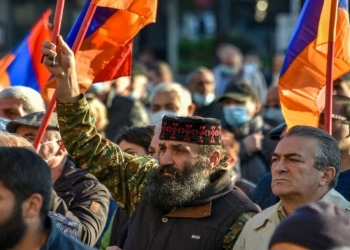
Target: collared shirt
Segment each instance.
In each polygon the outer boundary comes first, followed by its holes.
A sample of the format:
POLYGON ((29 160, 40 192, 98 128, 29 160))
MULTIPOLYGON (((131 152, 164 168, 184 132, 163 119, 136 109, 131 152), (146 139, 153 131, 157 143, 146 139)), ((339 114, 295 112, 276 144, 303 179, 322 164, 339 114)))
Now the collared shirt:
POLYGON ((278 217, 280 222, 284 221, 283 220, 287 218, 287 215, 284 208, 282 203, 281 203, 278 209, 278 217))
MULTIPOLYGON (((270 239, 276 228, 280 224, 280 220, 279 216, 284 216, 282 212, 282 201, 279 201, 278 203, 266 209, 249 220, 244 227, 233 249, 236 250, 263 250, 268 249, 268 246, 270 239)), ((337 206, 346 211, 350 215, 350 202, 346 200, 343 196, 334 189, 329 190, 326 194, 319 200, 328 202, 337 206)))
MULTIPOLYGON (((65 145, 70 155, 81 168, 86 169, 100 180, 110 191, 113 197, 119 204, 122 209, 130 216, 135 210, 136 206, 140 199, 147 174, 150 170, 158 167, 157 163, 150 157, 136 157, 123 152, 116 144, 103 138, 98 134, 94 125, 96 120, 90 115, 88 104, 83 94, 77 103, 57 103, 57 112, 61 135, 65 145)), ((233 224, 225 235, 223 244, 225 249, 232 248, 246 222, 255 215, 255 212, 246 212, 241 215, 233 224)))

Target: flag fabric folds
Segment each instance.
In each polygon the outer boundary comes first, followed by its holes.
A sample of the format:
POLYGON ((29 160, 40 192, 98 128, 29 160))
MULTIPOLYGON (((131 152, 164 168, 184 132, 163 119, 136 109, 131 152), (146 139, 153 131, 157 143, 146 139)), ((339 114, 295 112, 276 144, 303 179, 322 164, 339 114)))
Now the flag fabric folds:
MULTIPOLYGON (((75 55, 77 73, 81 91, 85 91, 95 82, 99 82, 111 80, 121 76, 129 76, 131 72, 132 48, 132 39, 143 27, 150 23, 155 22, 157 5, 157 0, 88 0, 72 28, 66 40, 68 44, 72 47, 90 5, 94 3, 97 7, 89 27, 79 50, 75 55)), ((49 100, 55 89, 55 81, 49 81, 42 94, 45 100, 49 100)))
POLYGON ((47 70, 41 63, 41 56, 42 58, 41 47, 42 41, 47 40, 51 40, 51 34, 47 27, 51 10, 46 10, 40 18, 23 39, 6 55, 0 60, 0 87, 6 88, 12 86, 25 86, 30 87, 40 92, 43 88, 50 76, 50 74, 47 70))
MULTIPOLYGON (((330 10, 331 0, 307 0, 304 4, 296 27, 288 48, 282 69, 278 85, 281 105, 286 123, 289 128, 296 125, 307 125, 317 127, 320 112, 323 110, 325 103, 325 94, 327 59, 327 47, 329 42, 329 26, 330 10)), ((334 64, 333 79, 336 79, 350 71, 350 31, 347 0, 339 0, 337 10, 335 17, 336 28, 334 38, 334 64)))

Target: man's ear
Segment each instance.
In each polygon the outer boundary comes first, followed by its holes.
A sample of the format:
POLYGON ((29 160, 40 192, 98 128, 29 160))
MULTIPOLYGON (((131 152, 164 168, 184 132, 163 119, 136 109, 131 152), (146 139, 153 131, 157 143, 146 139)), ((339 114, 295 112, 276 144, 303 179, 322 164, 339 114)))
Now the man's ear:
POLYGON ((209 169, 210 171, 218 165, 220 161, 221 157, 221 153, 218 151, 216 150, 212 152, 209 158, 209 169))
POLYGON ((67 151, 64 144, 62 139, 58 141, 58 143, 60 147, 57 153, 57 155, 61 155, 66 153, 67 151))
POLYGON ((25 219, 29 219, 29 220, 34 218, 34 219, 40 216, 40 211, 43 204, 43 199, 41 195, 37 193, 34 193, 24 201, 22 205, 23 215, 25 219))
POLYGON ((326 167, 326 169, 322 172, 322 176, 321 177, 319 186, 321 187, 324 186, 328 185, 334 178, 336 174, 336 171, 334 167, 326 167))
POLYGON ((192 104, 188 106, 188 116, 193 116, 196 109, 196 107, 195 103, 192 103, 192 104))

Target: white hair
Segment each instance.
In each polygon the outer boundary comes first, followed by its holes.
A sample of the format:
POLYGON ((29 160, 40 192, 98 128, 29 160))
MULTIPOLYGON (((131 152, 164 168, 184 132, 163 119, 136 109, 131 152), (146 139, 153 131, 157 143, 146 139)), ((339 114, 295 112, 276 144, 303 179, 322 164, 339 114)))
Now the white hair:
POLYGON ((0 93, 0 99, 9 98, 21 100, 23 105, 23 109, 27 114, 35 112, 44 111, 46 110, 44 101, 40 94, 35 90, 31 88, 22 86, 12 86, 14 87, 10 87, 3 89, 0 93))
POLYGON ((181 105, 181 107, 186 108, 192 104, 192 98, 191 93, 187 88, 182 85, 178 83, 173 82, 171 83, 162 83, 157 85, 154 89, 152 93, 150 94, 149 101, 152 105, 154 99, 159 93, 176 92, 179 97, 181 105))

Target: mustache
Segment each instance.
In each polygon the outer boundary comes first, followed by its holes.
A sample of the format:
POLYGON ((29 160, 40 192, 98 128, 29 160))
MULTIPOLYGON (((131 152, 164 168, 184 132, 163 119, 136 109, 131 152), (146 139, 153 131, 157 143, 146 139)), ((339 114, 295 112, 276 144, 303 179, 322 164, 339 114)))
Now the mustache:
POLYGON ((160 166, 159 172, 162 174, 164 174, 166 172, 171 174, 173 175, 177 175, 175 174, 179 172, 178 171, 173 165, 162 165, 164 166, 160 166))

